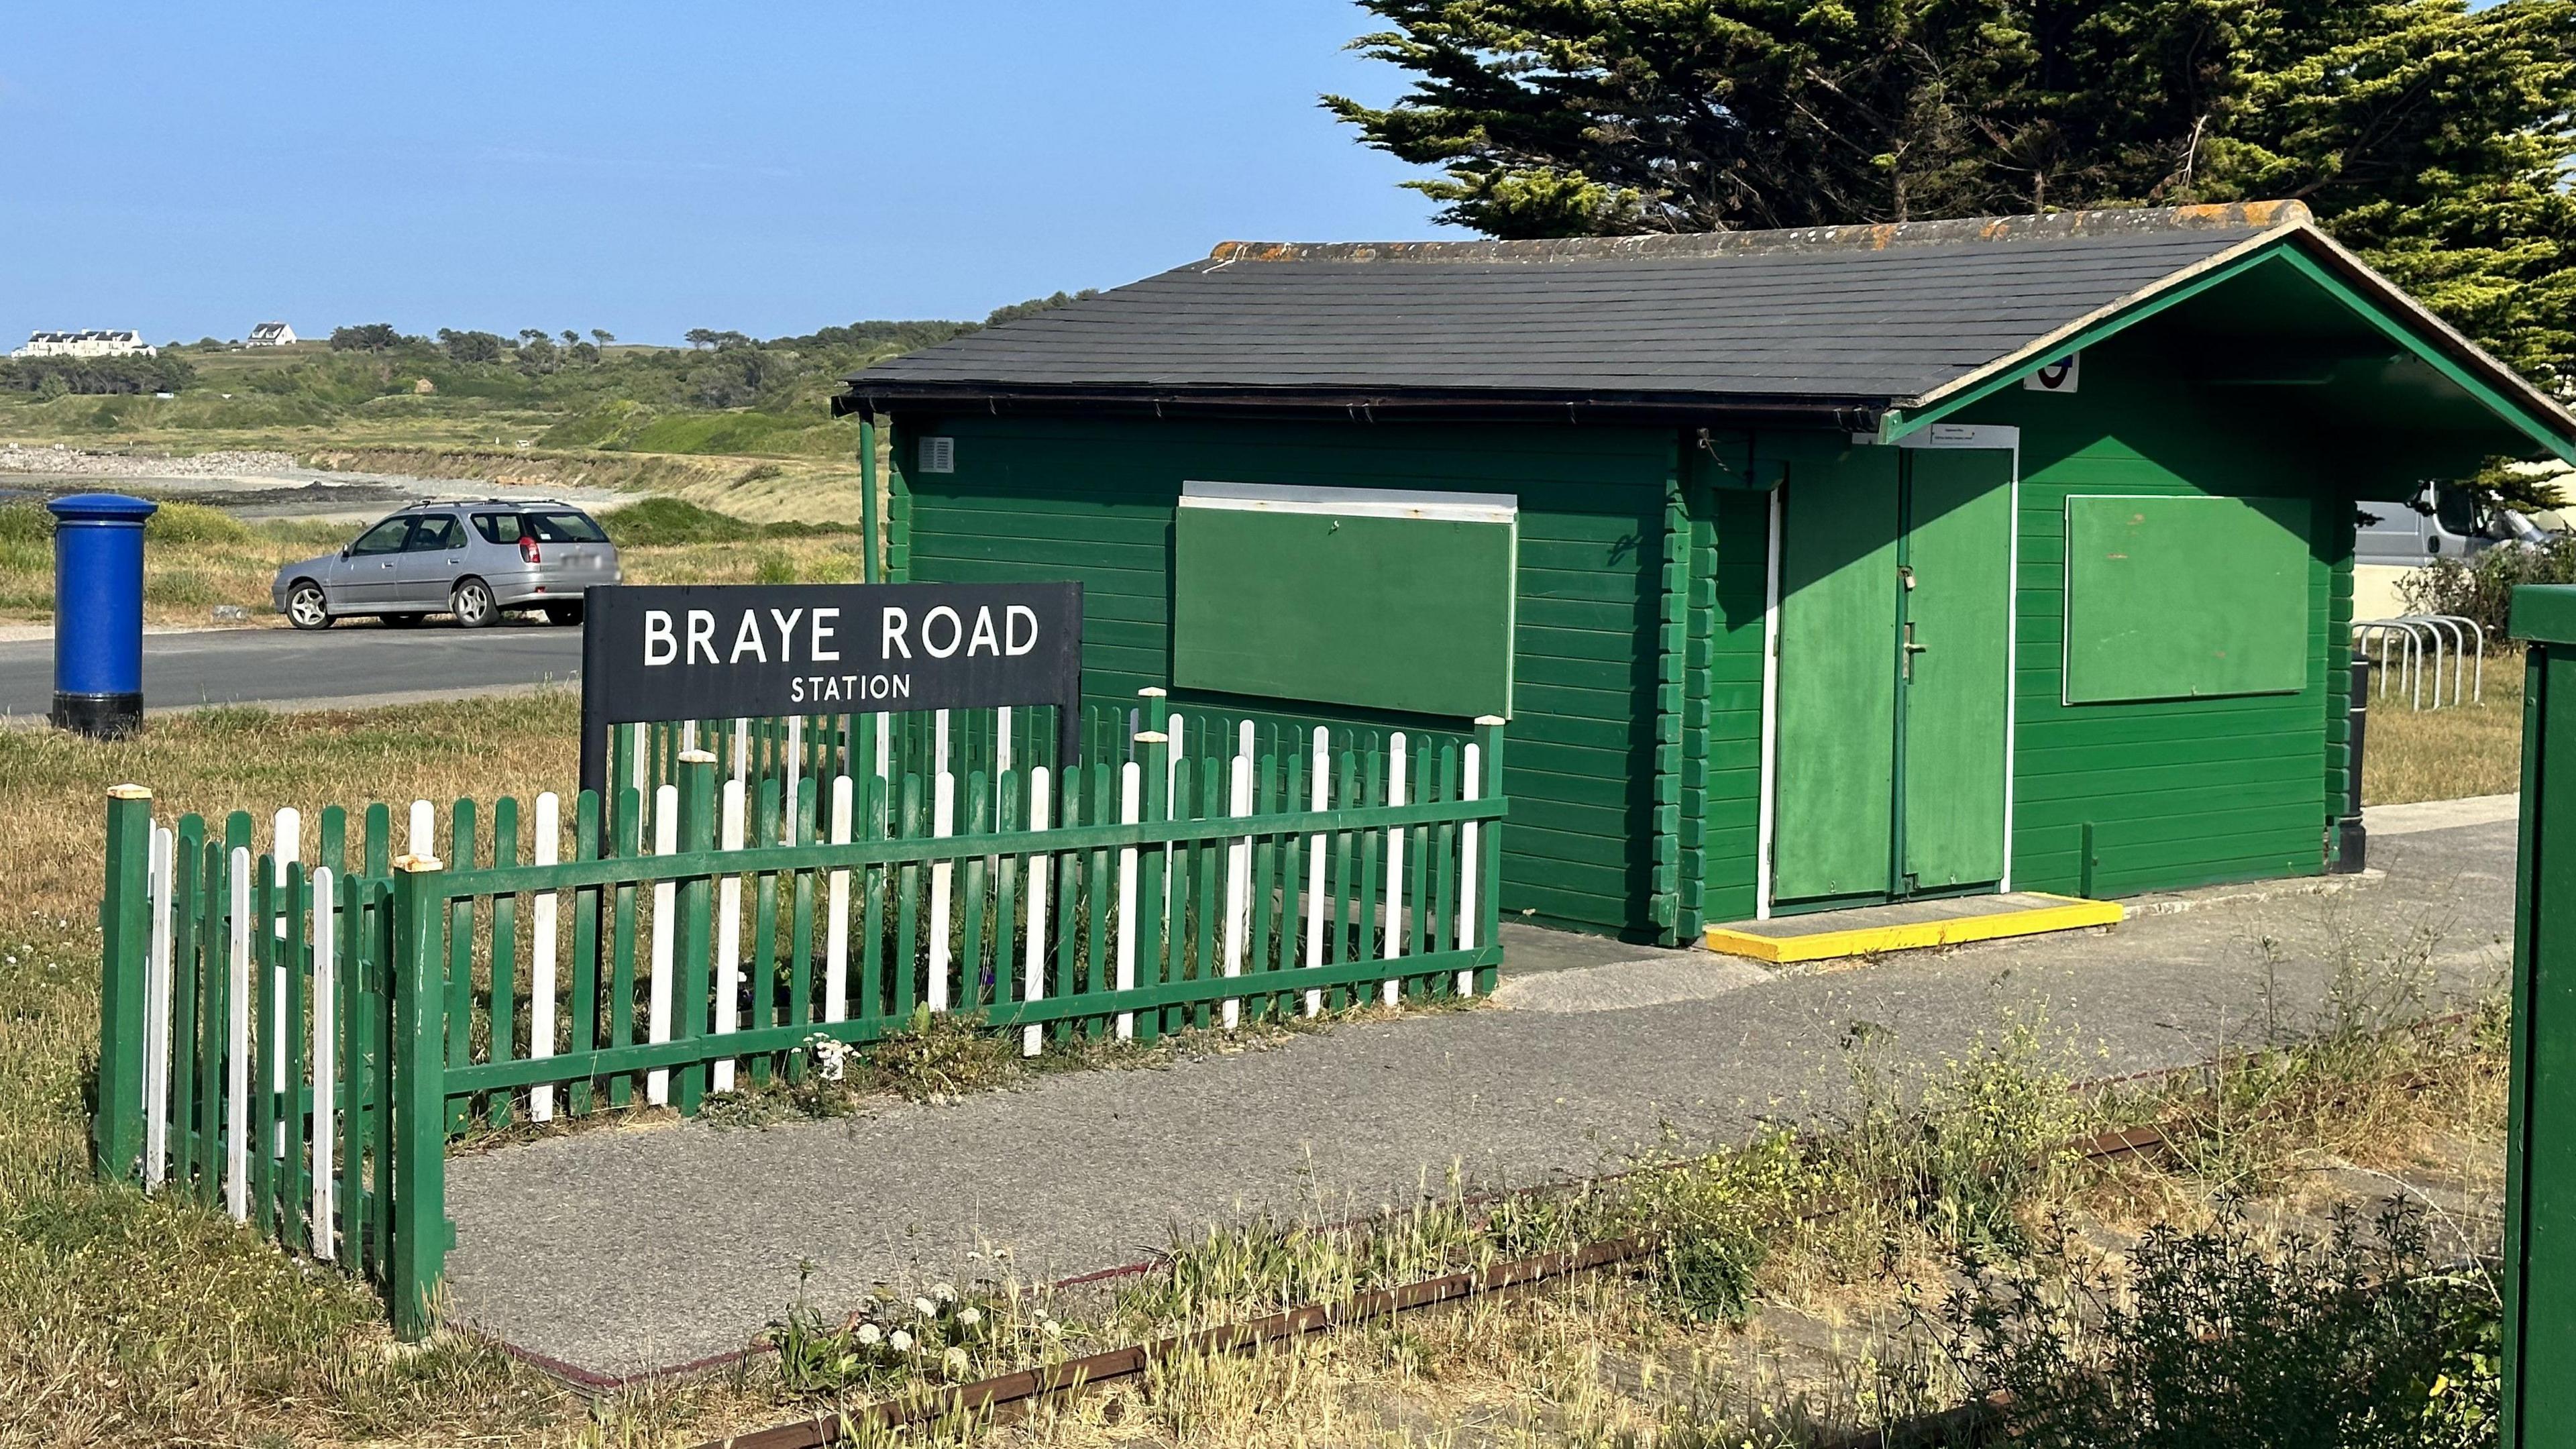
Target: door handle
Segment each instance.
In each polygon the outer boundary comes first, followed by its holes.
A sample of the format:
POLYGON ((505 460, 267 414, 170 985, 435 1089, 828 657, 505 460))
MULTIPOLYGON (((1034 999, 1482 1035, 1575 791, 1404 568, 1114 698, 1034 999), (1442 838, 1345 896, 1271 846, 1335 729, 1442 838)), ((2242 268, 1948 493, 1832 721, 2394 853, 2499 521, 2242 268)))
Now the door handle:
POLYGON ((1914 656, 1927 651, 1930 646, 1920 644, 1915 641, 1915 623, 1909 619, 1904 626, 1904 639, 1901 647, 1903 652, 1903 679, 1910 684, 1913 674, 1914 656))

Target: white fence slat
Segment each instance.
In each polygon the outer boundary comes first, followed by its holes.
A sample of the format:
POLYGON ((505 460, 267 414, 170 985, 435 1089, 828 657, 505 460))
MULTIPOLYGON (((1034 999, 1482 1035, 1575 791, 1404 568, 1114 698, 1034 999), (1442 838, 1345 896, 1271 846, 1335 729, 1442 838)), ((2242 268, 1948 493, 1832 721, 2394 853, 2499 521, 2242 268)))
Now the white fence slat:
POLYGON ((434 840, 435 828, 435 810, 427 799, 416 799, 409 808, 405 853, 415 858, 435 858, 439 853, 434 840))
POLYGON ((1012 768, 1013 748, 1012 734, 1013 724, 1013 709, 1007 705, 995 709, 996 734, 993 773, 998 780, 999 775, 1012 768))
MULTIPOLYGON (((1251 837, 1237 836, 1227 847, 1226 913, 1223 930, 1224 976, 1234 978, 1242 973, 1248 931, 1251 837)), ((1231 760, 1228 813, 1237 818, 1252 814, 1252 760, 1248 751, 1252 725, 1245 723, 1245 750, 1231 760)), ((1239 1027, 1241 999, 1228 996, 1221 1006, 1222 1025, 1228 1031, 1239 1027)))
MULTIPOLYGON (((536 1059, 555 1055, 556 1026, 558 892, 536 892, 532 898, 531 929, 532 933, 529 1055, 536 1059)), ((555 792, 540 792, 535 801, 533 863, 541 867, 560 864, 560 798, 555 792)), ((531 1120, 544 1123, 553 1117, 555 1087, 543 1082, 530 1088, 531 1120)))
MULTIPOLYGON (((1115 989, 1122 991, 1133 989, 1136 983, 1136 950, 1139 867, 1137 847, 1123 846, 1119 853, 1115 969, 1115 989)), ((1142 772, 1139 763, 1129 760, 1121 766, 1121 821, 1132 825, 1140 821, 1142 805, 1142 772)), ((1116 1038, 1123 1041, 1133 1039, 1134 1012, 1119 1012, 1115 1024, 1116 1038)))
MULTIPOLYGON (((648 1042, 659 1043, 670 1040, 673 1017, 674 932, 677 923, 676 881, 662 880, 653 886, 654 917, 651 936, 648 1042)), ((654 854, 666 856, 677 853, 678 791, 675 784, 662 784, 655 792, 654 827, 654 854)), ((665 1105, 668 1097, 669 1069, 656 1067, 647 1073, 647 1102, 653 1105, 665 1105)))
MULTIPOLYGON (((335 1257, 334 1218, 336 1184, 334 1166, 338 1036, 336 974, 337 917, 334 873, 329 866, 317 866, 312 877, 311 945, 313 954, 312 999, 310 1158, 312 1166, 310 1228, 313 1253, 327 1262, 335 1257)), ((545 806, 554 796, 540 796, 540 822, 546 818, 545 806)), ((541 835, 540 856, 545 856, 547 836, 541 835)), ((551 941, 550 930, 538 939, 551 941)))
POLYGON ((142 1099, 145 1113, 144 1182, 147 1189, 159 1186, 165 1179, 167 1166, 170 1082, 175 836, 170 829, 155 824, 151 831, 148 859, 148 907, 150 914, 145 983, 142 1099))
POLYGON ((801 714, 788 717, 786 752, 788 778, 793 786, 788 798, 793 802, 801 803, 805 779, 804 718, 801 714))
POLYGON ((738 783, 747 779, 750 756, 750 718, 734 719, 732 735, 732 765, 731 778, 738 783))
MULTIPOLYGON (((289 866, 300 860, 300 813, 292 806, 277 809, 272 822, 271 880, 273 901, 279 909, 269 928, 275 940, 284 941, 289 925, 283 907, 289 866)), ((273 950, 269 987, 269 1013, 266 1024, 267 1041, 283 1044, 287 1034, 286 1009, 288 963, 282 950, 273 950)), ((285 1051, 276 1049, 272 1054, 272 1078, 269 1084, 273 1097, 282 1099, 288 1085, 285 1051)), ((289 1140, 288 1125, 282 1112, 273 1126, 272 1158, 285 1158, 289 1140)))
MULTIPOLYGON (((850 890, 849 870, 837 869, 829 873, 827 889, 826 954, 823 1011, 826 1022, 838 1022, 847 1018, 850 890)), ((852 838, 854 785, 850 777, 844 773, 833 780, 830 806, 829 839, 832 844, 847 844, 852 838)))
POLYGON ((227 1106, 224 1136, 226 1210, 237 1221, 248 1220, 248 1137, 251 1088, 250 1065, 251 916, 253 859, 247 847, 233 849, 229 882, 228 1001, 226 1084, 227 1106))
POLYGON ((649 726, 643 722, 630 726, 631 765, 628 786, 637 792, 638 810, 637 840, 649 841, 654 838, 650 825, 651 808, 654 802, 654 792, 650 783, 649 756, 649 726))
POLYGON ((951 772, 951 711, 943 708, 933 711, 933 776, 945 776, 951 772))
MULTIPOLYGON (((1405 829, 1390 826, 1385 833, 1385 887, 1382 913, 1385 944, 1384 956, 1390 960, 1401 956, 1404 950, 1403 911, 1404 853, 1405 829)), ((1407 802, 1407 760, 1405 735, 1399 731, 1390 736, 1386 805, 1399 807, 1407 802)), ((1382 985, 1382 1002, 1390 1007, 1400 1003, 1400 982, 1391 978, 1382 985)))
MULTIPOLYGON (((1326 837, 1320 832, 1308 836, 1307 918, 1306 922, 1305 963, 1310 969, 1324 965, 1326 890, 1326 837)), ((1319 813, 1329 808, 1330 757, 1328 728, 1318 725, 1312 732, 1310 798, 1311 809, 1319 813)), ((1324 992, 1311 987, 1305 994, 1305 1015, 1311 1018, 1321 1014, 1324 992)))
MULTIPOLYGON (((1471 819, 1463 822, 1459 834, 1460 845, 1459 884, 1455 938, 1459 950, 1476 949, 1478 868, 1480 863, 1478 822, 1471 819)), ((1471 741, 1464 746, 1461 800, 1472 803, 1479 799, 1480 763, 1479 745, 1471 741)), ((1473 995, 1475 971, 1464 968, 1456 973, 1455 990, 1460 997, 1473 995)))
MULTIPOLYGON (((949 974, 951 962, 951 912, 954 865, 943 858, 932 865, 929 912, 928 999, 931 1010, 944 1012, 950 1008, 949 974)), ((940 734, 942 767, 936 778, 932 835, 944 839, 954 833, 954 777, 945 769, 944 718, 940 734)))
MULTIPOLYGON (((1165 821, 1178 819, 1177 782, 1182 772, 1185 743, 1185 722, 1182 715, 1174 711, 1168 715, 1165 726, 1167 744, 1165 792, 1166 808, 1165 821)), ((1168 920, 1179 881, 1178 842, 1164 845, 1163 901, 1162 908, 1168 920)), ((1176 947, 1173 953, 1176 961, 1180 953, 1176 947)))
MULTIPOLYGON (((720 1035, 737 1031, 741 979, 741 876, 728 872, 717 883, 716 964, 714 1031, 720 1035)), ((734 778, 722 786, 718 846, 723 851, 743 850, 747 837, 746 781, 734 778)), ((736 1059, 722 1058, 713 1063, 712 1088, 720 1093, 735 1088, 736 1059)), ((846 777, 839 783, 846 794, 846 777)))
MULTIPOLYGON (((1031 855, 1028 864, 1027 930, 1024 963, 1024 999, 1033 1003, 1043 998, 1045 943, 1048 937, 1048 889, 1051 871, 1049 855, 1031 855)), ((1045 766, 1033 766, 1029 773, 1028 829, 1035 833, 1049 829, 1050 773, 1045 766)), ((1024 1056, 1038 1056, 1042 1046, 1042 1026, 1031 1023, 1023 1028, 1022 1047, 1024 1056)))
MULTIPOLYGON (((874 759, 873 764, 874 773, 881 783, 891 778, 892 736, 891 714, 880 712, 874 715, 875 729, 874 759)), ((881 788, 879 798, 884 798, 881 788)))

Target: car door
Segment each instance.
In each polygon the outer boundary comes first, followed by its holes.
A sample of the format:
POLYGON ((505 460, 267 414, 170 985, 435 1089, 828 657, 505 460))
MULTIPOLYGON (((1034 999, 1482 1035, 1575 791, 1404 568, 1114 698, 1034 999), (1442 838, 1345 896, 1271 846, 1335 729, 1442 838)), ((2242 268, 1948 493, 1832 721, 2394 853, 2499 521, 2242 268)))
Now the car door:
POLYGON ((364 613, 388 604, 394 597, 397 569, 413 523, 406 515, 380 521, 353 541, 325 589, 335 613, 364 613))
POLYGON ((463 574, 465 529, 456 515, 417 515, 403 552, 396 556, 393 591, 388 602, 397 608, 433 611, 447 608, 455 580, 463 574))

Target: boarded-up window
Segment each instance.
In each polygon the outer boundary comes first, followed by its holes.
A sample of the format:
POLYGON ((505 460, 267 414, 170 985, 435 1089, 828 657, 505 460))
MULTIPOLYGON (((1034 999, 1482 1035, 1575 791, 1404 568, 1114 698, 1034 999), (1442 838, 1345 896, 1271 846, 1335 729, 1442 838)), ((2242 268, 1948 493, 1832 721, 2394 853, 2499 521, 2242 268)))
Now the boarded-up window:
POLYGON ((1455 717, 1509 714, 1518 502, 1512 495, 1424 493, 1193 482, 1186 485, 1175 523, 1173 677, 1184 689, 1455 717))
POLYGON ((2306 686, 2309 662, 2307 501, 2294 499, 2119 496, 2070 496, 2066 502, 2066 544, 2064 698, 2070 704, 2293 692, 2306 686))

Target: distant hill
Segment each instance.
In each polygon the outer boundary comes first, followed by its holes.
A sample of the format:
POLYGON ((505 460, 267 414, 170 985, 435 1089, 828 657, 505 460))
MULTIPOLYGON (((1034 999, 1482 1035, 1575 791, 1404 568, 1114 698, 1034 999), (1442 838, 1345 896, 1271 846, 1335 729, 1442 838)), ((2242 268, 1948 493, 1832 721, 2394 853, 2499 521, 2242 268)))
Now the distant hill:
POLYGON ((1093 295, 1060 293, 999 309, 982 322, 876 319, 763 341, 738 332, 694 329, 689 347, 620 345, 606 334, 442 330, 433 337, 404 336, 382 323, 341 327, 330 341, 248 350, 209 341, 164 349, 171 362, 143 389, 121 375, 44 371, 44 381, 0 375, 0 438, 193 449, 223 446, 500 447, 799 457, 846 457, 854 429, 829 419, 828 399, 840 378, 871 363, 1093 295))

